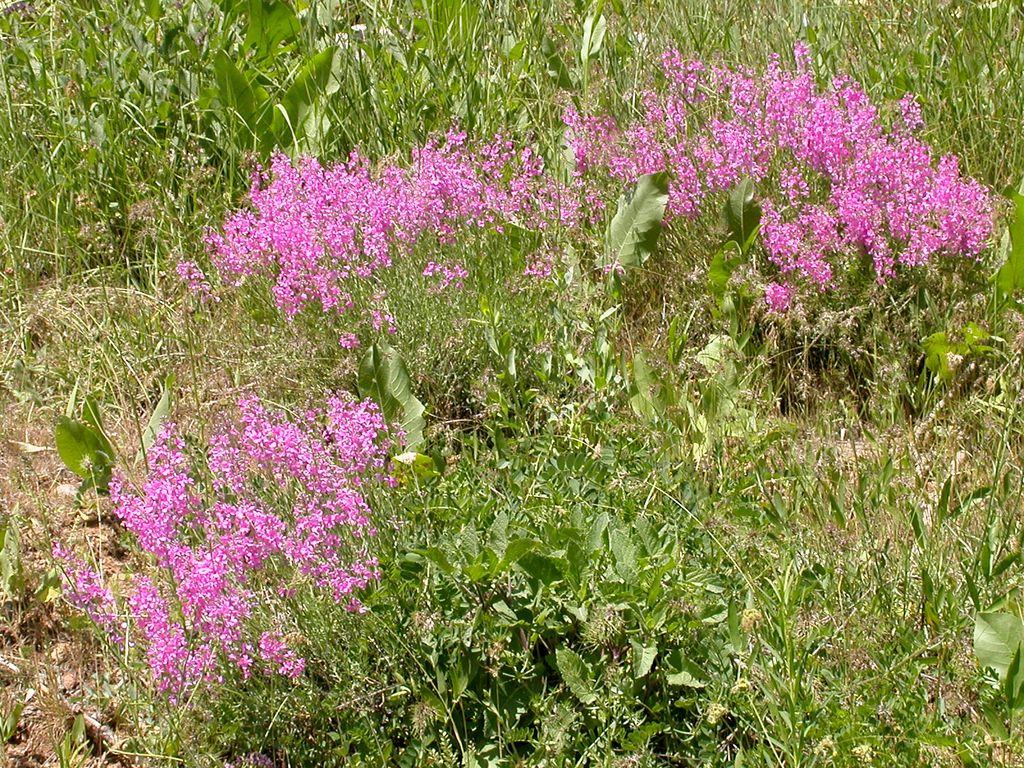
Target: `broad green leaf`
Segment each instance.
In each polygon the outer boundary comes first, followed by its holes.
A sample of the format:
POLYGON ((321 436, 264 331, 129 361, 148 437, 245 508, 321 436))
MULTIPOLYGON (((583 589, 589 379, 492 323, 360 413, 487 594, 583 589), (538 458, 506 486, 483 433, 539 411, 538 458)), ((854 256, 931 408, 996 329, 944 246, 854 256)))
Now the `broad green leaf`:
POLYGON ((741 261, 741 255, 738 246, 734 246, 731 241, 717 251, 712 259, 708 273, 708 289, 721 303, 726 293, 729 281, 741 261))
POLYGON ((412 451, 408 451, 392 458, 392 475, 399 483, 404 484, 409 482, 420 481, 439 476, 435 461, 431 457, 412 451))
POLYGON ((657 644, 653 642, 649 645, 644 645, 632 639, 631 641, 633 664, 633 673, 634 679, 638 680, 644 677, 649 673, 658 652, 657 644))
POLYGON ((108 441, 95 427, 78 422, 62 415, 58 420, 55 430, 55 442, 59 455, 69 469, 83 479, 89 479, 101 473, 103 469, 112 466, 113 456, 108 452, 110 447, 108 441))
POLYGON ((721 223, 725 229, 729 240, 736 243, 740 248, 742 253, 746 253, 749 249, 751 243, 757 232, 761 217, 761 205, 754 200, 754 184, 750 178, 744 180, 731 191, 727 202, 722 212, 721 223))
POLYGON ((627 269, 642 265, 655 250, 668 200, 668 174, 664 171, 641 176, 634 188, 620 198, 617 212, 610 225, 604 257, 599 266, 606 269, 617 264, 627 269))
POLYGON ((35 593, 35 598, 44 603, 48 603, 52 602, 60 597, 62 593, 62 582, 59 573, 55 568, 46 572, 43 576, 40 584, 35 593))
POLYGON ((573 90, 574 86, 571 76, 567 67, 559 54, 552 39, 548 36, 544 35, 541 42, 541 51, 546 61, 548 74, 556 83, 559 88, 566 90, 573 90))
POLYGON ((1010 665, 1024 637, 1024 628, 1019 618, 1013 614, 1001 613, 980 613, 976 616, 974 632, 974 649, 981 666, 993 668, 1001 680, 1005 679, 1010 665))
POLYGON ((618 528, 614 528, 609 531, 609 543, 614 559, 614 565, 617 575, 626 583, 631 584, 635 583, 637 576, 636 571, 637 563, 635 546, 627 534, 618 528))
POLYGON ((1022 648, 1019 644, 1014 652, 1006 673, 1002 688, 1004 697, 1011 709, 1019 709, 1022 696, 1022 684, 1024 684, 1024 674, 1022 674, 1021 663, 1022 648))
POLYGON ((591 704, 598 698, 593 679, 593 673, 589 666, 576 652, 565 646, 560 646, 556 651, 556 665, 563 680, 567 685, 574 696, 583 704, 591 704))
POLYGON ((174 379, 174 374, 168 374, 161 386, 161 396, 151 416, 143 433, 142 442, 144 450, 148 452, 156 440, 163 422, 168 416, 170 411, 171 395, 174 379))
POLYGON ((511 565, 518 562, 525 554, 534 550, 540 547, 540 543, 534 539, 524 538, 517 538, 509 542, 503 554, 501 562, 496 570, 497 573, 501 573, 511 565))
POLYGON ((217 83, 219 100, 223 105, 236 113, 254 135, 258 135, 258 117, 262 110, 268 97, 263 89, 255 89, 225 52, 219 51, 214 58, 214 72, 217 83))
POLYGON ((724 334, 719 334, 711 337, 706 345, 697 356, 697 362, 710 372, 714 376, 723 374, 728 378, 732 378, 735 373, 736 360, 742 358, 742 354, 733 338, 724 334))
POLYGON ((9 519, 5 527, 0 530, 0 573, 0 589, 7 598, 14 599, 19 598, 23 586, 20 553, 20 537, 15 519, 9 519))
POLYGON ((475 660, 469 653, 464 653, 460 655, 458 663, 454 664, 450 667, 449 674, 451 681, 452 702, 459 700, 468 687, 470 683, 475 676, 477 671, 477 665, 475 660))
POLYGON ((591 59, 598 55, 602 47, 607 25, 605 18, 599 8, 595 14, 588 16, 584 23, 580 59, 583 67, 587 67, 591 59))
POLYGON ((360 364, 357 384, 361 397, 371 399, 380 406, 385 417, 391 423, 397 423, 405 433, 405 443, 408 450, 414 451, 423 443, 423 430, 425 426, 424 405, 412 394, 411 380, 404 362, 395 350, 385 343, 381 342, 370 347, 360 364))
POLYGON ((1024 288, 1024 195, 1014 189, 1007 189, 1005 195, 1014 203, 1014 213, 1009 226, 1009 233, 1010 246, 1006 261, 996 274, 994 278, 996 284, 997 292, 1001 299, 1012 298, 1014 292, 1018 289, 1024 288))
POLYGON ((555 558, 529 551, 524 553, 519 556, 517 564, 527 576, 538 581, 541 587, 549 586, 564 579, 564 566, 561 561, 555 558))
POLYGON ((675 650, 669 656, 667 663, 668 672, 666 676, 666 681, 670 685, 684 686, 698 689, 706 687, 707 683, 703 672, 697 665, 685 658, 680 650, 675 650))
POLYGON ((436 565, 445 574, 454 577, 457 573, 457 569, 450 561, 445 553, 439 547, 431 547, 418 551, 421 555, 436 565))
POLYGON ((243 43, 244 48, 253 49, 256 60, 259 61, 277 54, 282 45, 294 42, 301 30, 300 24, 294 12, 287 2, 280 0, 249 0, 249 15, 246 36, 243 43))
POLYGON ((499 558, 503 558, 507 549, 508 543, 508 516, 506 512, 502 511, 497 514, 494 521, 488 530, 488 545, 491 549, 499 558))
POLYGON ((82 412, 83 416, 83 422, 94 427, 103 434, 104 428, 102 422, 102 417, 100 408, 98 402, 91 394, 84 399, 82 412))
POLYGON ((314 56, 295 78, 291 85, 281 98, 279 108, 274 110, 271 124, 274 135, 281 145, 290 145, 294 137, 292 133, 300 131, 312 107, 328 89, 337 51, 337 47, 330 47, 314 56))
POLYGON ((647 362, 641 350, 634 357, 632 367, 634 383, 638 392, 630 401, 632 407, 638 415, 651 420, 665 412, 665 405, 659 395, 660 387, 656 379, 655 372, 647 362))

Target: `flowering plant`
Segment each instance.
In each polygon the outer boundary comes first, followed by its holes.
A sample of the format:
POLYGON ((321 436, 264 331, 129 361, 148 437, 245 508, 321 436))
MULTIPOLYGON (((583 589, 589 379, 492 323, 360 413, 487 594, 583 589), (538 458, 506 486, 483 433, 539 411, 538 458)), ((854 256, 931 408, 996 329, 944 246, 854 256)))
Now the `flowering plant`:
POLYGON ((120 644, 141 638, 156 686, 174 700, 197 687, 224 679, 226 666, 236 667, 245 678, 257 671, 298 677, 306 666, 288 629, 283 603, 301 589, 322 591, 351 611, 363 610, 354 594, 379 577, 376 559, 368 552, 367 539, 375 534, 361 486, 370 479, 384 477, 388 428, 377 405, 340 396, 329 399, 325 410, 307 410, 296 422, 269 411, 253 396, 240 400, 241 425, 227 427, 210 438, 204 461, 190 461, 183 438, 172 423, 165 426, 149 454, 150 472, 138 492, 120 475, 110 483, 115 512, 154 566, 134 578, 134 590, 126 596, 127 616, 117 607, 115 598, 96 573, 58 543, 54 555, 64 564, 68 597, 120 644))
POLYGON ((961 175, 955 156, 934 157, 931 148, 915 134, 923 125, 917 104, 910 95, 899 102, 899 115, 893 128, 885 131, 878 111, 858 84, 840 76, 826 88, 817 87, 806 46, 796 45, 796 70, 785 71, 777 57, 763 75, 742 69, 710 68, 670 50, 662 57, 667 87, 663 94, 649 89, 642 94, 643 116, 624 128, 608 115, 584 116, 571 108, 564 113, 579 177, 612 177, 628 184, 645 174, 668 168, 673 179, 666 217, 694 217, 701 213, 709 196, 728 189, 748 178, 779 190, 762 198, 761 239, 778 279, 769 284, 764 297, 773 311, 788 310, 795 285, 801 282, 821 292, 834 286, 839 262, 855 264, 864 253, 870 260, 879 283, 894 275, 899 266, 918 266, 938 255, 979 256, 991 235, 993 206, 989 192, 978 182, 961 175))
MULTIPOLYGON (((253 276, 272 278, 275 303, 290 319, 312 304, 326 313, 341 314, 356 308, 360 321, 394 332, 394 317, 378 309, 385 295, 377 287, 370 307, 357 307, 354 297, 362 281, 412 255, 415 245, 429 238, 442 248, 467 229, 491 228, 500 232, 508 223, 542 232, 554 224, 573 226, 578 219, 578 205, 570 191, 546 173, 542 158, 529 147, 519 147, 503 136, 473 145, 462 131, 450 130, 443 141, 434 140, 413 151, 408 168, 395 164, 376 169, 356 151, 344 162, 327 168, 309 157, 294 163, 281 154, 254 175, 249 196, 252 208, 233 213, 219 230, 207 234, 212 260, 221 278, 236 285, 253 276)), ((462 287, 469 274, 463 264, 442 254, 426 262, 420 274, 436 280, 433 291, 462 287)), ((210 294, 207 278, 193 263, 183 263, 178 271, 194 291, 210 294)))

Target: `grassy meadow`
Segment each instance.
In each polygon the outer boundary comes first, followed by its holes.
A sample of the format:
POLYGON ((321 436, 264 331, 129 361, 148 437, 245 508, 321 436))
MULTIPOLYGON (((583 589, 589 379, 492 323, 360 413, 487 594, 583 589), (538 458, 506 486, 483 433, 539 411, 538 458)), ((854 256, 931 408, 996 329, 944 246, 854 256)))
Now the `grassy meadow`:
POLYGON ((911 5, 881 0, 538 0, 178 0, 33 0, 0 9, 0 737, 8 766, 428 766, 581 768, 585 766, 1024 766, 1024 305, 1024 8, 1018 0, 911 5))

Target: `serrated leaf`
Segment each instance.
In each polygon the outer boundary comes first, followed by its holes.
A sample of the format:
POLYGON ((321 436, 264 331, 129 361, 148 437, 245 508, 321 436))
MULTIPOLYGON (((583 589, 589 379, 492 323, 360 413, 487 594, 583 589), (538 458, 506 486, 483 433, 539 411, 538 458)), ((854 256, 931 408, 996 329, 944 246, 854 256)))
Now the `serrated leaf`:
POLYGON ((641 176, 634 187, 620 198, 616 214, 610 225, 605 254, 599 262, 599 267, 608 268, 616 264, 626 269, 641 266, 655 250, 661 230, 669 192, 668 174, 663 171, 641 176))
POLYGON ((567 685, 574 696, 585 705, 593 703, 597 698, 597 693, 594 686, 593 673, 588 664, 574 651, 562 645, 556 651, 556 665, 563 680, 567 685))
POLYGON ((974 650, 981 666, 993 668, 1001 680, 1005 680, 1008 669, 1024 638, 1024 628, 1020 619, 1015 615, 1004 613, 980 613, 976 616, 974 632, 974 650))
POLYGON ((617 528, 609 530, 609 543, 614 559, 614 568, 619 577, 625 582, 631 584, 636 582, 636 550, 633 543, 626 533, 617 528))

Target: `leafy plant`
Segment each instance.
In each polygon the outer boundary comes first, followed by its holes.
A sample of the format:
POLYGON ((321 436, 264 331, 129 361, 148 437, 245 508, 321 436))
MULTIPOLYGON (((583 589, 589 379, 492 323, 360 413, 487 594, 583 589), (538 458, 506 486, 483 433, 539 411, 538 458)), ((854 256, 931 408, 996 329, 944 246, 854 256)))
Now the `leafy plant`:
MULTIPOLYGON (((1024 626, 1017 615, 1006 613, 978 613, 975 618, 974 635, 974 650, 980 664, 995 671, 999 684, 998 690, 1004 713, 1011 724, 1024 708, 1024 672, 1021 668, 1021 658, 1024 651, 1024 626)), ((1010 738, 1001 717, 989 708, 986 713, 993 730, 1003 738, 1010 738)))
POLYGON ((662 221, 669 195, 669 177, 665 171, 641 176, 633 187, 620 197, 616 213, 611 222, 607 233, 605 249, 597 265, 603 271, 616 274, 620 268, 627 271, 642 266, 655 250, 662 226, 662 221))
POLYGON ((385 417, 391 423, 398 424, 405 435, 404 442, 408 451, 414 451, 422 445, 425 422, 423 405, 412 393, 411 380, 403 360, 393 348, 383 342, 379 342, 370 347, 360 363, 358 384, 360 396, 371 399, 380 406, 385 417))
POLYGON ((10 600, 20 600, 23 596, 25 585, 24 576, 22 571, 20 535, 16 519, 17 507, 11 516, 0 525, 0 590, 5 597, 10 600))
POLYGON ((79 422, 67 416, 60 417, 54 429, 54 440, 59 454, 66 467, 83 479, 77 493, 79 500, 85 492, 93 487, 101 494, 109 493, 109 485, 115 463, 116 453, 103 428, 102 419, 98 403, 94 398, 86 397, 83 406, 83 421, 79 422))

